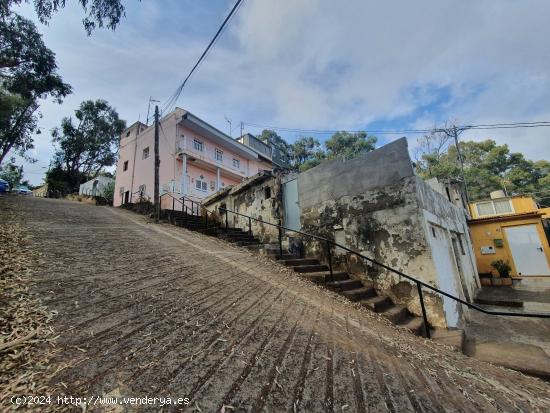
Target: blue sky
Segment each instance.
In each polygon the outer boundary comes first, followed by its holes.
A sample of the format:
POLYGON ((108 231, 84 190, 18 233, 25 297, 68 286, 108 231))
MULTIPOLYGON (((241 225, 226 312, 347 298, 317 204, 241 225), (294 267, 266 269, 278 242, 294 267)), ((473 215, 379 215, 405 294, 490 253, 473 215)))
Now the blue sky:
MULTIPOLYGON (((177 104, 227 132, 226 116, 233 121, 233 136, 239 133, 238 122, 309 129, 381 129, 428 128, 449 120, 465 124, 550 120, 550 26, 547 21, 550 11, 550 2, 543 0, 483 0, 468 2, 438 0, 377 2, 360 0, 337 2, 326 0, 284 0, 273 2, 245 0, 238 14, 190 81, 177 104)), ((34 184, 39 183, 54 151, 49 131, 86 99, 106 99, 128 123, 145 119, 149 96, 165 102, 186 75, 232 6, 233 1, 215 0, 204 2, 185 0, 141 1, 126 0, 126 17, 115 31, 97 30, 88 38, 81 24, 82 12, 74 0, 46 26, 37 23, 47 45, 56 53, 60 72, 75 91, 61 106, 45 101, 42 106, 44 133, 36 138, 36 164, 25 166, 26 176, 34 184)), ((478 140, 492 138, 533 159, 550 159, 550 128, 465 132, 462 138, 478 140)), ((24 5, 18 11, 36 21, 31 5, 24 5)), ((280 133, 290 141, 296 139, 297 133, 280 133)), ((260 128, 245 127, 245 132, 260 133, 260 128)), ((396 138, 379 136, 380 144, 396 138)), ((409 144, 413 150, 416 136, 410 135, 409 144)))

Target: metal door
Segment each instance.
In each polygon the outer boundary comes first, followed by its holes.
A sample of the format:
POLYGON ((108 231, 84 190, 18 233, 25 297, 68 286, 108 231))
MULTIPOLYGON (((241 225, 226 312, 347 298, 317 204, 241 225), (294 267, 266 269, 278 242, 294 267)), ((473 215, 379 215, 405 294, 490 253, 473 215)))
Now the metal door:
POLYGON ((283 184, 283 197, 285 212, 285 219, 284 226, 290 229, 297 230, 301 230, 300 217, 300 210, 298 202, 298 192, 297 179, 293 179, 283 184))
POLYGON ((536 225, 523 225, 521 226, 504 228, 506 235, 518 275, 550 275, 550 269, 548 263, 537 229, 536 225))

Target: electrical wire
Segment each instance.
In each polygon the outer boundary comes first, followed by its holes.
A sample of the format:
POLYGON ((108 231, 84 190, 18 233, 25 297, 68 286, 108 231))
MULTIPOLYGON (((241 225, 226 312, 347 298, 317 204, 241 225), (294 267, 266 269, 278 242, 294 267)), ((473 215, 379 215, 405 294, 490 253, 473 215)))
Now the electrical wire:
MULTIPOLYGON (((457 130, 461 131, 468 130, 483 130, 506 129, 525 128, 546 127, 550 127, 550 122, 544 121, 540 122, 528 122, 512 123, 490 124, 457 126, 457 130)), ((243 124, 248 126, 267 129, 299 133, 328 134, 333 134, 346 129, 334 130, 304 129, 298 128, 282 127, 270 125, 264 125, 253 123, 243 122, 243 124)), ((358 130, 347 130, 347 132, 355 133, 362 132, 367 132, 373 134, 385 134, 389 135, 394 134, 424 134, 434 132, 440 132, 446 129, 435 128, 433 129, 410 129, 388 130, 372 130, 368 129, 358 130)))
POLYGON ((199 58, 186 77, 176 90, 168 100, 166 104, 163 106, 162 113, 166 113, 167 110, 171 109, 172 106, 175 105, 181 94, 184 88, 194 72, 205 58, 212 47, 216 41, 220 36, 240 6, 243 0, 237 0, 237 1, 218 29, 216 33, 208 45, 199 58))

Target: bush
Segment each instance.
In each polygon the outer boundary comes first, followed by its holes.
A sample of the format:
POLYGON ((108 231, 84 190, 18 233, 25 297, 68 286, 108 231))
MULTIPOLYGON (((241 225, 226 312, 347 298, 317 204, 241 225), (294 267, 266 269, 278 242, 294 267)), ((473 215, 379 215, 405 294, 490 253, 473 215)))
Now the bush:
POLYGON ((492 268, 493 267, 499 273, 500 277, 507 278, 510 276, 511 267, 508 262, 509 261, 500 260, 496 260, 491 263, 492 268))

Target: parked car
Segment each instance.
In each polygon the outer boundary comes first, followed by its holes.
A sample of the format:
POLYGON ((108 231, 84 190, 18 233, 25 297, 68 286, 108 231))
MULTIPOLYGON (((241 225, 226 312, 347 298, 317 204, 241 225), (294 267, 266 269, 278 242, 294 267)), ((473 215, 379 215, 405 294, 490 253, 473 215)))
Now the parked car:
POLYGON ((32 192, 28 187, 24 186, 18 186, 20 187, 16 187, 13 192, 14 192, 21 195, 32 195, 32 192))
POLYGON ((0 179, 0 194, 5 193, 9 191, 9 183, 6 181, 2 179, 0 179))

